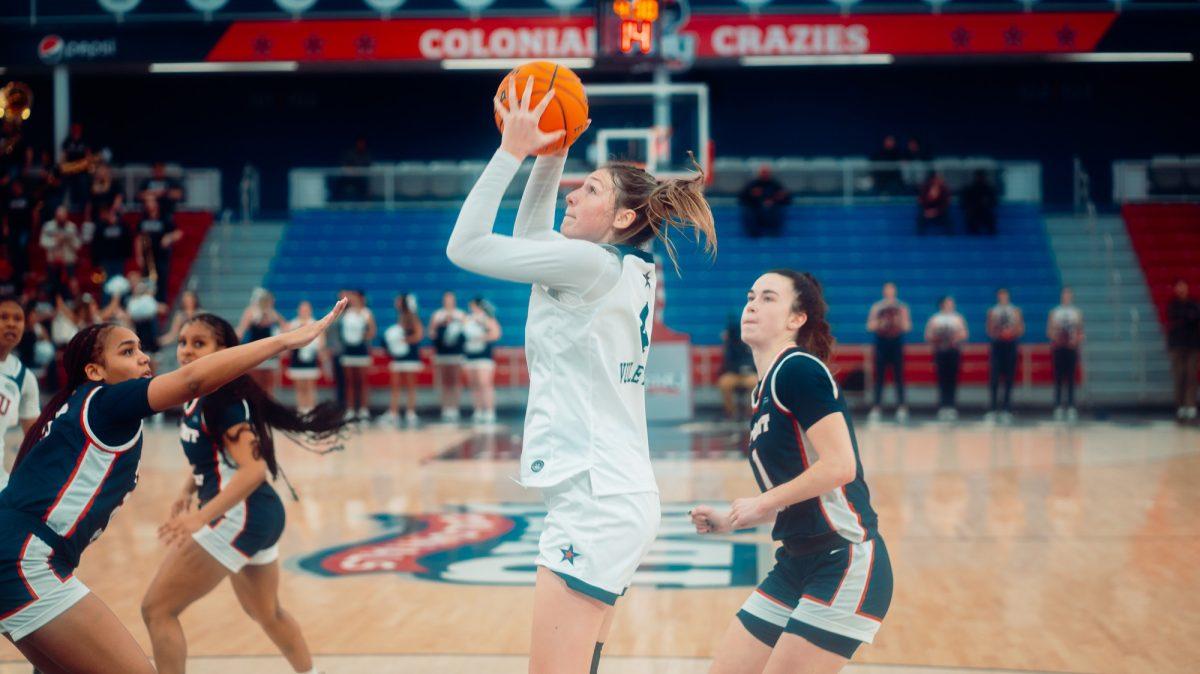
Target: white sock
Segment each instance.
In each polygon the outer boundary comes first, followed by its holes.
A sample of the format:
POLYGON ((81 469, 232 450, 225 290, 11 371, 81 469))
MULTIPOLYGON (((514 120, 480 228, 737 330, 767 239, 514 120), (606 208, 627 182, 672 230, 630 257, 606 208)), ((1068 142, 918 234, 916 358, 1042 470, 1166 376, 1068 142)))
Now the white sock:
POLYGON ((315 666, 312 668, 304 672, 299 672, 296 674, 320 674, 315 666))

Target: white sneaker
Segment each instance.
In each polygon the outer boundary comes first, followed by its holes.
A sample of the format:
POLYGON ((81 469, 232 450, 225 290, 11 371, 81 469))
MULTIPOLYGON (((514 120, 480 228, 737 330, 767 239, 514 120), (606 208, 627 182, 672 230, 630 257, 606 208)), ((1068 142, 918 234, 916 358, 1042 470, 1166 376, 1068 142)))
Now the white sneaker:
POLYGON ((987 411, 984 416, 983 419, 985 423, 992 424, 996 423, 997 419, 997 413, 994 411, 987 411))
POLYGON ((867 422, 870 424, 875 424, 880 422, 882 418, 882 414, 880 408, 876 406, 877 407, 872 407, 868 415, 867 422))
POLYGON ((417 414, 414 410, 408 410, 405 415, 405 422, 407 426, 414 427, 419 424, 419 418, 417 414))
POLYGON ((448 423, 453 423, 458 422, 460 418, 460 414, 458 408, 443 408, 441 416, 442 421, 448 423))
POLYGON ((1198 412, 1197 407, 1193 406, 1185 408, 1185 417, 1190 420, 1193 420, 1197 418, 1198 412))
POLYGON ((357 414, 358 420, 362 422, 370 422, 371 418, 370 411, 366 408, 360 408, 357 414))
POLYGON ((1014 417, 1012 413, 1007 411, 1000 412, 1000 422, 1007 425, 1013 423, 1014 417))
POLYGON ((394 427, 398 425, 399 421, 399 416, 395 413, 389 410, 389 411, 381 415, 375 420, 377 425, 381 427, 394 427))
POLYGON ((1055 421, 1062 421, 1065 417, 1065 409, 1060 406, 1055 406, 1053 413, 1053 417, 1055 421))
POLYGON ((950 407, 952 408, 948 408, 948 420, 953 421, 957 420, 959 415, 956 408, 950 407))
POLYGON ((909 414, 907 406, 902 405, 897 408, 896 415, 896 421, 902 424, 907 422, 909 418, 909 414))
POLYGON ((1069 407, 1066 413, 1066 417, 1067 421, 1072 422, 1076 422, 1078 419, 1078 413, 1076 407, 1069 407))
POLYGON ((356 420, 356 414, 354 410, 348 409, 344 413, 343 420, 348 422, 356 420))

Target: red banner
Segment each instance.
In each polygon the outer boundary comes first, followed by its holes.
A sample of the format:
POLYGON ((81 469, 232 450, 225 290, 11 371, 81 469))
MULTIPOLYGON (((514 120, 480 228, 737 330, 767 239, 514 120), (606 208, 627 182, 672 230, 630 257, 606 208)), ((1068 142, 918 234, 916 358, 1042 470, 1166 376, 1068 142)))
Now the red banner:
POLYGON ((727 16, 694 15, 682 32, 696 36, 696 57, 701 59, 752 56, 875 54, 920 55, 1039 53, 1092 51, 1115 19, 1115 13, 1004 13, 1000 14, 872 15, 844 17, 793 15, 727 16))
POLYGON ((439 60, 450 58, 500 58, 513 59, 594 57, 595 53, 593 21, 591 17, 573 18, 394 19, 385 20, 277 21, 237 22, 228 29, 206 58, 210 61, 352 61, 439 60))
MULTIPOLYGON (((681 32, 693 36, 696 59, 716 59, 760 56, 869 54, 924 55, 1020 54, 1092 51, 1113 22, 1115 13, 966 13, 933 15, 867 15, 844 17, 821 15, 694 15, 681 32)), ((595 56, 594 20, 590 17, 560 18, 422 19, 235 22, 206 57, 211 61, 434 61, 450 58, 571 58, 595 56)))

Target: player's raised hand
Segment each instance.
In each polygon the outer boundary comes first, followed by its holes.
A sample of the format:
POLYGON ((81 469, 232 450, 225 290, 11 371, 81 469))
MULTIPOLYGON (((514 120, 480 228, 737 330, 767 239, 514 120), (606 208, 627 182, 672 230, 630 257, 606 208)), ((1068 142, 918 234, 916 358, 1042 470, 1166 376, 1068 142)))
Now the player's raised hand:
POLYGON ((523 93, 518 100, 515 78, 509 78, 507 104, 498 96, 494 98, 494 108, 503 125, 501 148, 518 159, 522 160, 542 148, 558 141, 565 135, 565 130, 560 130, 550 133, 543 132, 538 126, 543 114, 555 95, 555 89, 549 89, 536 106, 531 106, 534 77, 527 78, 523 93))

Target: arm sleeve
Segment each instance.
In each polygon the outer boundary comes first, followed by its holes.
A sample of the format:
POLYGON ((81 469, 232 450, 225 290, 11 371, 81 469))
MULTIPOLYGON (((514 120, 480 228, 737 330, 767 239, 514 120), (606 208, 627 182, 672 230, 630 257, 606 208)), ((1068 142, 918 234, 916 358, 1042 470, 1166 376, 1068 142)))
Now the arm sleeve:
POLYGON ((21 398, 18 416, 20 420, 36 419, 40 414, 39 386, 36 377, 32 371, 26 369, 24 379, 21 388, 21 398))
POLYGON ((156 413, 149 405, 147 391, 152 378, 137 378, 113 385, 103 386, 92 396, 87 411, 87 422, 90 432, 102 443, 111 447, 118 447, 127 443, 138 433, 141 420, 156 413))
POLYGON ((845 404, 838 399, 838 391, 836 383, 827 368, 818 361, 807 356, 796 356, 788 359, 774 375, 772 385, 776 399, 788 409, 800 424, 802 428, 806 430, 830 414, 845 411, 845 404))
POLYGON ((600 246, 591 242, 561 238, 552 240, 518 239, 497 234, 492 231, 503 193, 515 174, 520 162, 503 150, 498 150, 471 191, 463 205, 447 247, 447 254, 452 263, 465 270, 491 277, 515 282, 540 284, 550 288, 588 298, 615 285, 620 275, 620 263, 617 257, 600 246))
POLYGON ((550 240, 561 239, 562 235, 554 231, 554 216, 559 187, 565 163, 565 157, 553 155, 542 155, 536 159, 531 173, 529 177, 517 212, 513 238, 550 240))

